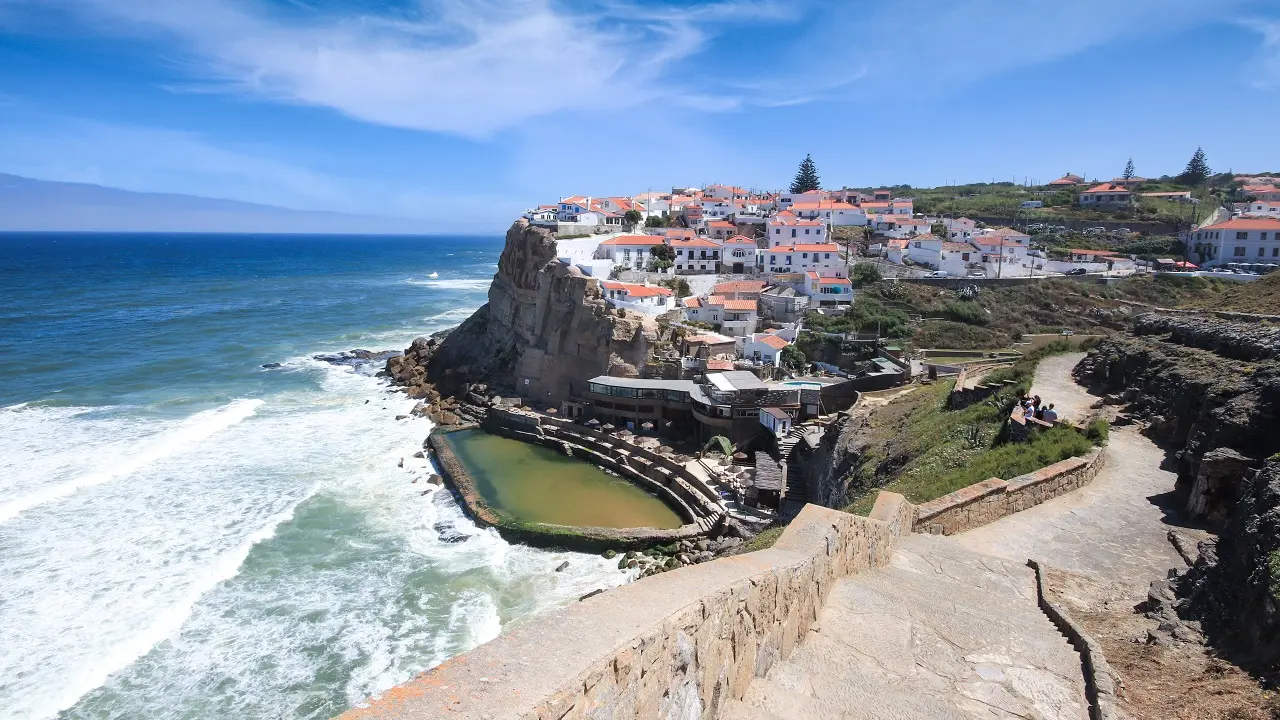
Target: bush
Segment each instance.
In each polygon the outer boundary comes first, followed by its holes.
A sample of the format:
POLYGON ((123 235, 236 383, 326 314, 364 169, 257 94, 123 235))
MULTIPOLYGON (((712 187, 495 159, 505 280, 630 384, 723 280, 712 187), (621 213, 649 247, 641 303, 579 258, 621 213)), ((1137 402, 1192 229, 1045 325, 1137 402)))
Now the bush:
POLYGON ((860 286, 874 284, 880 282, 882 278, 880 270, 876 265, 869 263, 859 263, 854 266, 851 276, 854 285, 860 286))
POLYGON ((1084 430, 1084 436, 1096 446, 1103 446, 1107 444, 1109 437, 1109 423, 1107 419, 1103 418, 1097 418, 1088 424, 1084 430))
POLYGON ((990 321, 990 315, 978 303, 968 300, 950 302, 943 310, 943 315, 952 320, 972 325, 987 325, 990 321))
POLYGON ((659 282, 661 285, 671 290, 677 299, 687 297, 691 294, 691 288, 686 278, 677 276, 659 282))

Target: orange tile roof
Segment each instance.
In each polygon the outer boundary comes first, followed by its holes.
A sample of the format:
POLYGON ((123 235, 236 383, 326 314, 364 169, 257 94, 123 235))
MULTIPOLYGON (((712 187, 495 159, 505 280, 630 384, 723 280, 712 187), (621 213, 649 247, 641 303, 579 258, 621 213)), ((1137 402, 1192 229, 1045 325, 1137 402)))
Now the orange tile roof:
POLYGON ((741 311, 753 311, 757 309, 756 300, 745 299, 740 300, 723 300, 722 304, 726 310, 741 311))
POLYGON ((722 241, 722 244, 728 245, 731 244, 746 244, 755 246, 757 242, 753 239, 742 235, 734 235, 722 241))
POLYGON ((718 294, 723 293, 748 292, 761 292, 766 285, 764 281, 731 281, 718 284, 714 286, 713 292, 718 294))
POLYGON ((600 281, 603 288, 610 290, 621 290, 633 297, 644 297, 667 296, 672 295, 672 290, 665 288, 638 284, 604 280, 600 281))
POLYGON ((1199 228, 1197 230, 1239 230, 1243 231, 1254 230, 1261 230, 1268 231, 1273 230, 1280 231, 1280 219, 1270 218, 1233 218, 1223 222, 1199 228))
POLYGON ((733 223, 723 220, 714 220, 707 223, 708 226, 711 227, 733 229, 736 227, 733 223))
POLYGON ((664 244, 664 240, 661 236, 645 235, 621 235, 601 242, 600 245, 619 246, 651 246, 664 244))
POLYGON ((817 272, 810 271, 805 274, 812 280, 820 284, 831 285, 851 285, 851 281, 846 278, 820 277, 817 272))
POLYGON ((733 360, 726 358, 712 358, 707 360, 707 364, 706 366, 708 370, 732 370, 734 366, 733 364, 733 360))
POLYGON ((719 249, 720 245, 704 238, 670 238, 670 244, 674 247, 685 247, 708 248, 714 248, 719 249))
POLYGON ((774 334, 767 334, 762 337, 757 338, 756 341, 767 345, 776 349, 782 349, 788 346, 790 343, 774 334))
POLYGON ((1082 191, 1082 194, 1107 193, 1126 193, 1130 191, 1126 188, 1122 187, 1113 183, 1103 183, 1082 191))
POLYGON ((691 308, 698 308, 702 307, 702 303, 699 297, 686 297, 684 300, 684 306, 691 308))
POLYGON ((950 242, 944 242, 943 245, 944 249, 957 252, 963 252, 974 251, 973 247, 966 243, 950 242))
POLYGON ((712 294, 707 299, 707 305, 723 305, 725 300, 724 296, 712 294))

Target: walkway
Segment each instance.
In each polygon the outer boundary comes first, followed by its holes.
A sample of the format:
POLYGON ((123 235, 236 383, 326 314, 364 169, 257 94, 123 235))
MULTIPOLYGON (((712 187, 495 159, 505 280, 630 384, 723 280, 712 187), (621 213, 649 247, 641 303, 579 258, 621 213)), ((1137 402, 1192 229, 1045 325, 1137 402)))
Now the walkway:
POLYGON ((816 627, 790 657, 753 682, 742 702, 732 702, 724 717, 764 719, 821 718, 919 720, 961 720, 1007 718, 1040 718, 1044 720, 1082 720, 1088 716, 1079 656, 1037 606, 1033 572, 1022 562, 1007 562, 973 553, 948 538, 917 535, 902 538, 891 566, 844 578, 833 588, 816 627))
MULTIPOLYGON (((1106 464, 1089 486, 954 537, 968 549, 1021 562, 1031 557, 1054 567, 1125 586, 1129 594, 1144 598, 1149 581, 1165 577, 1168 568, 1186 566, 1167 539, 1169 511, 1176 475, 1161 468, 1165 453, 1131 425, 1111 429, 1106 464)), ((1037 370, 1032 391, 1047 402, 1055 402, 1063 417, 1074 421, 1084 416, 1096 399, 1071 379, 1070 370, 1084 354, 1072 354, 1045 359, 1037 370)))

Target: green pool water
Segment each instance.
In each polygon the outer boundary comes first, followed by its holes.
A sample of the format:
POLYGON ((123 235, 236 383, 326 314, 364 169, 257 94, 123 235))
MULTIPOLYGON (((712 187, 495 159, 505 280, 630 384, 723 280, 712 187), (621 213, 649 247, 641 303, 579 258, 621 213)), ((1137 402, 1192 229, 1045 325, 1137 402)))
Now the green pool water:
POLYGON ((665 503, 636 486, 585 461, 572 458, 551 449, 489 434, 481 430, 464 430, 446 435, 446 439, 457 457, 470 474, 481 497, 498 512, 523 521, 585 527, 674 529, 682 525, 680 517, 665 503))

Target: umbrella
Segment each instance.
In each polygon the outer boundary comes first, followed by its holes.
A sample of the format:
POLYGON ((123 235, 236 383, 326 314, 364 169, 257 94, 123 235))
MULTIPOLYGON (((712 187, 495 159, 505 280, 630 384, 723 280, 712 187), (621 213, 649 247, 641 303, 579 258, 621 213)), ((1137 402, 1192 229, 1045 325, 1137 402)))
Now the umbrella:
POLYGON ((667 454, 675 452, 672 447, 664 445, 660 445, 657 449, 659 453, 667 454))
POLYGON ((595 418, 592 418, 586 422, 587 425, 593 427, 599 427, 601 424, 599 420, 595 418))
POLYGON ((553 408, 547 408, 545 412, 552 415, 557 414, 557 411, 558 412, 556 408, 552 407, 553 408))
POLYGON ((647 431, 652 431, 654 428, 654 423, 647 421, 640 425, 642 430, 647 431))
POLYGON ((1198 266, 1189 262, 1185 261, 1181 261, 1174 263, 1174 267, 1185 268, 1197 268, 1198 266))
POLYGON ((735 452, 733 455, 733 459, 739 460, 743 460, 747 459, 747 454, 740 452, 735 452))
POLYGON ((601 430, 605 432, 611 432, 617 429, 612 423, 607 423, 601 426, 601 430))

